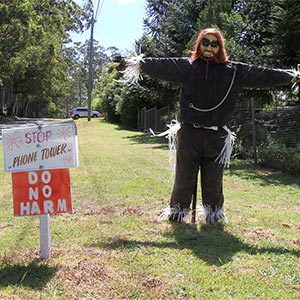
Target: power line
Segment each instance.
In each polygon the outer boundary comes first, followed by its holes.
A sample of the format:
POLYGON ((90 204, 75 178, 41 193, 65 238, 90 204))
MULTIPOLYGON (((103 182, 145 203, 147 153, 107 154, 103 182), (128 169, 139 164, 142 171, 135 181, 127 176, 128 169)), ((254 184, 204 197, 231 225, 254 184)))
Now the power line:
POLYGON ((95 15, 95 19, 97 20, 97 18, 101 11, 104 3, 104 0, 102 2, 100 1, 102 0, 98 0, 97 7, 95 15), (100 6, 100 2, 101 2, 101 6, 100 6), (100 8, 99 10, 99 5, 100 7, 100 8))

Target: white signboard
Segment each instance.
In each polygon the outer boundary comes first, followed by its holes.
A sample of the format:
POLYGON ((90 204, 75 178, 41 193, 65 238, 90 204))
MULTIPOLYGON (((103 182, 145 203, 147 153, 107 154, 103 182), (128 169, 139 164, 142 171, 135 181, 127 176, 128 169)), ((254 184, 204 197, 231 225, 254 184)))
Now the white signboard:
POLYGON ((67 168, 79 165, 78 156, 78 148, 76 126, 73 122, 63 122, 65 123, 27 127, 7 129, 3 130, 2 135, 4 158, 4 167, 6 172, 15 172, 39 170, 48 169, 67 168))

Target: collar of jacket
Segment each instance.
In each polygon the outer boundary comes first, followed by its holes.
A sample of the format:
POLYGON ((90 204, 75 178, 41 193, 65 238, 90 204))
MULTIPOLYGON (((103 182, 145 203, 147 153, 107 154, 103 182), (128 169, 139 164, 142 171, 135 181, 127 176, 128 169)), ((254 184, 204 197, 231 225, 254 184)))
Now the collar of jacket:
POLYGON ((195 61, 195 62, 197 61, 207 64, 218 64, 220 63, 216 61, 215 58, 209 59, 205 57, 201 54, 195 61))
POLYGON ((194 61, 197 62, 201 64, 205 64, 205 80, 209 79, 208 78, 209 68, 209 66, 213 65, 218 64, 214 59, 209 59, 205 58, 202 56, 201 56, 196 60, 194 61))

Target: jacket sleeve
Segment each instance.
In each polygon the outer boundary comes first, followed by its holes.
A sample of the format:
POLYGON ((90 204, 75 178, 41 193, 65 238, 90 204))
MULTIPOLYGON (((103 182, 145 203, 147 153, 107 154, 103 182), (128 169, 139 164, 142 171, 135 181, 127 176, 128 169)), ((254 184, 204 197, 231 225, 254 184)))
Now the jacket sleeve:
POLYGON ((238 73, 238 77, 243 87, 258 88, 266 88, 278 86, 282 86, 287 85, 291 83, 291 79, 295 76, 295 71, 292 70, 276 69, 267 68, 254 66, 248 64, 238 63, 237 66, 238 73))
POLYGON ((145 58, 142 62, 140 67, 142 72, 152 77, 163 80, 177 82, 182 82, 185 73, 191 66, 191 61, 187 58, 145 58))

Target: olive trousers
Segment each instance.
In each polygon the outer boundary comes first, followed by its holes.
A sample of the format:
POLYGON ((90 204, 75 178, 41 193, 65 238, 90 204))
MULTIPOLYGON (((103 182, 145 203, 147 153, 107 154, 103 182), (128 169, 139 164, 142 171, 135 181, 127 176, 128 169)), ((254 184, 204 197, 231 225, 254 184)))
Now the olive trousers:
POLYGON ((171 197, 170 206, 180 210, 189 209, 197 184, 199 171, 200 171, 201 185, 202 205, 212 211, 214 211, 222 208, 224 203, 223 188, 223 179, 224 165, 215 161, 224 145, 227 133, 221 126, 216 130, 201 128, 196 128, 192 125, 183 123, 177 134, 176 170, 175 180, 171 197))

